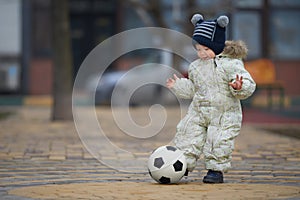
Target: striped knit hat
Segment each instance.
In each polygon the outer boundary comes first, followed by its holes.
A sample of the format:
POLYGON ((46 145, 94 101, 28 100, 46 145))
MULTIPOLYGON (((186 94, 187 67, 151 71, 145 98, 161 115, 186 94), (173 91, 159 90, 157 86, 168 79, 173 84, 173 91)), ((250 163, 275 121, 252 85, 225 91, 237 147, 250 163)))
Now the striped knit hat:
POLYGON ((225 33, 226 31, 225 27, 229 24, 229 20, 227 16, 221 16, 214 20, 212 20, 204 21, 203 16, 199 14, 195 14, 190 21, 194 24, 195 28, 193 35, 193 43, 194 45, 198 43, 199 44, 203 45, 213 50, 216 55, 220 54, 223 50, 225 45, 226 35, 225 33))

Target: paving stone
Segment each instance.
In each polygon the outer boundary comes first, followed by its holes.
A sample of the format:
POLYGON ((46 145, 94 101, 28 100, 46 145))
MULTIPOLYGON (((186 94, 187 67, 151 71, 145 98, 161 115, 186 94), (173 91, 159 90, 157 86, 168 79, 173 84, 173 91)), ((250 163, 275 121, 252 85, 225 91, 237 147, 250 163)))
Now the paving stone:
POLYGON ((104 199, 175 199, 173 198, 180 199, 225 199, 264 199, 266 198, 271 199, 289 197, 294 197, 298 194, 296 188, 297 187, 262 184, 258 185, 250 184, 227 184, 219 185, 218 191, 213 189, 217 186, 197 183, 163 186, 158 184, 148 183, 137 183, 129 182, 124 185, 121 181, 116 183, 103 183, 73 184, 55 185, 40 187, 33 187, 21 188, 10 191, 10 194, 27 196, 42 199, 50 198, 51 199, 75 198, 89 199, 92 197, 104 197, 104 199))
POLYGON ((295 158, 297 157, 290 157, 292 158, 287 158, 287 161, 298 162, 300 162, 300 157, 295 158))
MULTIPOLYGON (((232 168, 229 172, 224 174, 225 184, 211 186, 202 184, 202 180, 206 173, 203 160, 199 160, 197 167, 194 171, 190 173, 188 178, 182 180, 181 184, 169 186, 157 185, 146 171, 139 173, 141 162, 145 168, 150 152, 156 147, 170 143, 170 138, 164 137, 154 140, 136 141, 126 135, 118 133, 119 129, 115 127, 109 108, 98 108, 97 113, 101 113, 99 120, 105 124, 105 128, 109 131, 108 137, 119 147, 134 153, 133 154, 118 152, 111 149, 109 145, 98 142, 93 145, 100 145, 103 151, 99 152, 99 159, 114 165, 126 164, 127 171, 118 171, 103 164, 93 157, 85 148, 80 140, 72 122, 63 123, 59 122, 49 123, 50 112, 48 107, 38 108, 21 107, 16 110, 16 114, 5 120, 0 121, 0 176, 0 199, 24 199, 33 198, 48 199, 53 193, 53 198, 64 199, 104 199, 156 199, 160 198, 168 199, 172 198, 164 194, 177 191, 187 199, 214 199, 223 198, 225 194, 235 194, 242 199, 274 199, 278 198, 295 199, 300 198, 299 188, 300 184, 300 146, 299 140, 267 133, 252 125, 244 125, 241 134, 236 140, 236 148, 233 154, 232 168), (145 193, 143 185, 148 183, 147 187, 152 191, 163 189, 164 193, 145 193), (266 185, 265 190, 278 190, 278 194, 274 195, 258 188, 266 185), (116 185, 126 189, 116 191, 116 185), (27 198, 28 191, 33 191, 27 198), (222 195, 216 191, 223 191, 222 195), (97 192, 102 190, 103 195, 97 192), (13 191, 24 191, 19 193, 13 191), (285 187, 293 187, 293 193, 291 188, 285 187), (238 188, 234 187, 240 184, 238 188)), ((173 133, 179 120, 176 108, 168 108, 169 123, 166 132, 173 133)), ((145 109, 137 108, 132 110, 137 117, 149 117, 143 114, 145 109)), ((145 119, 139 119, 141 123, 145 119)))
POLYGON ((66 156, 64 155, 50 155, 49 158, 51 160, 66 160, 66 156))

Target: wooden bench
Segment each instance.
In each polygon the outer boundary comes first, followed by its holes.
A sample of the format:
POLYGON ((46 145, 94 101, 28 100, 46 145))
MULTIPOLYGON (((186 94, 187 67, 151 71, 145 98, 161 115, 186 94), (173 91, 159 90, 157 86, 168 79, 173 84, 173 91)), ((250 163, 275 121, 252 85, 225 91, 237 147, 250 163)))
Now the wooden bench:
POLYGON ((245 67, 255 81, 257 85, 256 90, 266 90, 267 92, 268 103, 268 107, 271 108, 273 107, 273 91, 279 91, 280 97, 279 104, 281 109, 282 108, 284 107, 284 103, 285 91, 283 82, 276 79, 276 71, 274 65, 272 61, 268 59, 259 59, 253 61, 245 62, 245 67))

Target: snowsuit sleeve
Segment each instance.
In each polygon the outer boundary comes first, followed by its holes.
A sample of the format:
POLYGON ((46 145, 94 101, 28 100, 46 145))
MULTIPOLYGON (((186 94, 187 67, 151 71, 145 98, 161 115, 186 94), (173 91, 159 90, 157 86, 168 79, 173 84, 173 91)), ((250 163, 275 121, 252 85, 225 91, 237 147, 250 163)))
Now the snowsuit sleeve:
POLYGON ((192 99, 195 93, 194 85, 192 81, 189 79, 185 78, 181 78, 177 80, 176 81, 172 90, 173 90, 176 95, 177 96, 181 98, 188 99, 192 99))
POLYGON ((229 86, 231 92, 233 96, 239 99, 245 99, 251 96, 255 90, 256 86, 256 84, 253 79, 249 73, 244 67, 243 61, 238 59, 232 59, 234 60, 230 61, 226 67, 226 69, 228 76, 230 82, 233 82, 236 78, 237 73, 238 75, 243 77, 243 82, 242 89, 240 90, 236 90, 229 86))
POLYGON ((191 78, 183 78, 177 79, 172 90, 176 95, 177 97, 185 99, 192 99, 194 97, 195 93, 195 88, 192 78, 191 80, 192 74, 191 65, 189 68, 189 77, 191 78))

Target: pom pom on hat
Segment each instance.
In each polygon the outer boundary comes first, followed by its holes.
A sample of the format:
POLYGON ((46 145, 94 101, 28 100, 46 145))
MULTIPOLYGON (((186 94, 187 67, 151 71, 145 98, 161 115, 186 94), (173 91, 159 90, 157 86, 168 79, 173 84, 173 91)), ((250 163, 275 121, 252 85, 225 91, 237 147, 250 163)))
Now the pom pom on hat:
POLYGON ((191 19, 192 25, 193 23, 194 27, 199 20, 203 20, 203 16, 200 14, 194 14, 192 18, 191 19))
POLYGON ((217 22, 219 25, 219 26, 223 27, 223 28, 227 26, 229 22, 229 20, 227 16, 223 15, 224 16, 221 16, 217 18, 217 22))

